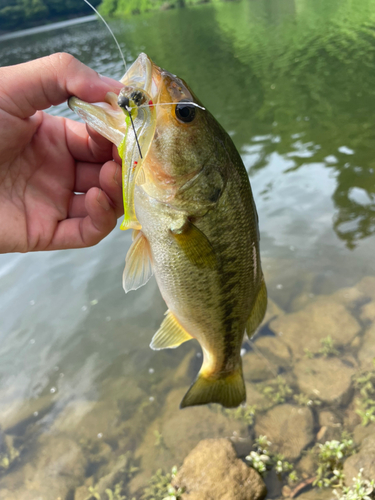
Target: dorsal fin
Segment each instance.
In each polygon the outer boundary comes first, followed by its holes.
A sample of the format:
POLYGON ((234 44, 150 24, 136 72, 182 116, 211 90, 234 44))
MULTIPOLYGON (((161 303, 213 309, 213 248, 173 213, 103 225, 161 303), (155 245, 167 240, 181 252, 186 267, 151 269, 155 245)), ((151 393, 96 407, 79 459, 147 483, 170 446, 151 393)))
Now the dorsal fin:
POLYGON ((141 230, 136 235, 136 236, 127 254, 125 262, 126 262, 123 277, 123 287, 126 293, 131 290, 135 290, 141 287, 149 280, 153 273, 151 248, 148 241, 141 230))
POLYGON ((173 314, 169 310, 166 312, 166 316, 161 325, 159 329, 155 334, 151 342, 150 347, 155 350, 159 350, 167 348, 175 348, 187 341, 193 338, 180 324, 173 314))

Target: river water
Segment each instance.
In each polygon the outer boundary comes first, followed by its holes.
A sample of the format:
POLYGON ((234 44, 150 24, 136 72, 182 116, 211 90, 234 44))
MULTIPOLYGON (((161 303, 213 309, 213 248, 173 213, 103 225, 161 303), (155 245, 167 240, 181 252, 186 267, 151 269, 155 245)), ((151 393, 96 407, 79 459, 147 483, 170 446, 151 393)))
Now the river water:
MULTIPOLYGON (((375 77, 374 0, 349 1, 275 0, 206 4, 191 8, 146 14, 110 23, 129 64, 143 51, 161 66, 185 79, 201 100, 232 136, 248 171, 260 219, 262 261, 270 298, 285 314, 303 310, 319 295, 330 296, 344 287, 352 289, 366 277, 375 275, 374 251, 375 239, 375 122, 375 77)), ((178 399, 166 414, 167 397, 177 388, 187 388, 200 365, 199 345, 191 343, 169 352, 153 352, 147 345, 161 322, 166 308, 154 280, 135 292, 124 295, 121 280, 125 257, 132 236, 117 227, 102 243, 91 249, 0 256, 0 426, 18 457, 1 474, 0 491, 14 491, 14 498, 38 498, 25 490, 43 498, 79 498, 76 488, 93 487, 118 456, 128 454, 141 471, 126 474, 125 490, 132 481, 131 493, 137 495, 155 469, 163 466, 163 457, 147 461, 145 439, 148 434, 148 448, 154 448, 155 436, 173 410, 178 420, 178 399), (48 468, 69 450, 74 448, 75 471, 56 472, 53 480, 48 468), (194 369, 178 377, 190 355, 194 369), (100 445, 100 453, 92 449, 100 445)), ((65 50, 101 73, 119 79, 124 72, 121 57, 104 25, 96 19, 44 31, 38 31, 0 40, 0 65, 7 66, 65 50)), ((183 458, 171 446, 164 464, 180 466, 183 458)), ((50 110, 53 114, 77 119, 65 104, 50 110)), ((198 438, 211 437, 203 426, 198 438)), ((345 407, 335 409, 344 416, 345 407)))

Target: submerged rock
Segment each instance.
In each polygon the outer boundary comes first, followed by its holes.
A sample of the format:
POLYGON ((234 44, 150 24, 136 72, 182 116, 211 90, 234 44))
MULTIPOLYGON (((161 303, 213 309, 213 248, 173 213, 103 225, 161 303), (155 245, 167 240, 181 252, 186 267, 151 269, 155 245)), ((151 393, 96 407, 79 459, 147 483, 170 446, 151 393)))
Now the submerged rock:
POLYGON ((17 467, 0 480, 0 499, 5 500, 14 500, 57 499, 65 499, 81 482, 85 474, 87 461, 81 449, 76 442, 65 436, 55 437, 51 436, 42 436, 35 449, 26 457, 27 461, 22 467, 17 467))
POLYGON ((357 290, 365 295, 368 299, 375 300, 375 277, 371 276, 370 276, 363 278, 356 286, 357 290))
POLYGON ((309 491, 301 494, 302 495, 298 495, 298 500, 337 500, 337 497, 332 490, 328 489, 313 488, 309 491))
POLYGON ((298 407, 288 404, 283 404, 270 409, 267 413, 257 418, 255 426, 255 435, 265 435, 272 444, 272 450, 284 455, 286 459, 293 460, 297 459, 300 455, 302 451, 314 438, 314 425, 313 416, 310 408, 304 407, 298 407))
POLYGON ((373 359, 375 358, 375 324, 373 324, 365 333, 363 337, 363 341, 361 346, 358 352, 358 360, 360 364, 362 370, 370 370, 374 369, 373 359))
POLYGON ((250 449, 252 443, 249 439, 248 426, 246 422, 232 419, 220 410, 214 411, 207 406, 190 407, 183 410, 179 410, 179 404, 186 391, 185 388, 172 390, 166 398, 164 414, 150 425, 145 434, 143 442, 137 449, 135 458, 140 464, 140 473, 131 480, 130 487, 131 494, 136 493, 161 466, 167 472, 174 465, 179 466, 187 455, 202 439, 224 437, 232 438, 239 443, 241 450, 245 446, 250 449), (240 438, 244 438, 246 443, 241 442, 240 438))
POLYGON ((336 346, 348 345, 360 331, 360 325, 356 320, 341 303, 331 297, 322 297, 317 299, 302 310, 297 312, 279 317, 271 322, 270 327, 288 346, 291 350, 296 358, 301 358, 304 354, 306 348, 313 352, 317 352, 321 348, 320 340, 327 337, 329 335, 336 346))
POLYGON ((267 380, 273 378, 277 375, 277 366, 274 366, 272 362, 268 361, 267 358, 254 351, 246 353, 242 358, 243 368, 243 372, 244 380, 250 382, 257 382, 267 380))
POLYGON ((185 500, 262 500, 266 494, 266 488, 262 479, 256 471, 248 466, 241 460, 237 458, 235 451, 230 441, 226 439, 207 439, 200 442, 185 459, 183 464, 172 483, 177 488, 184 488, 185 492, 180 497, 185 500))
POLYGON ((353 368, 345 364, 336 357, 317 357, 319 358, 309 359, 305 358, 296 363, 295 368, 295 373, 300 390, 312 398, 317 398, 329 404, 347 404, 352 394, 352 388, 351 379, 355 372, 353 368))
POLYGON ((361 478, 371 480, 375 478, 375 434, 372 434, 363 440, 359 453, 351 456, 345 461, 344 466, 345 483, 348 487, 352 484, 353 478, 357 477, 359 471, 363 469, 361 478))

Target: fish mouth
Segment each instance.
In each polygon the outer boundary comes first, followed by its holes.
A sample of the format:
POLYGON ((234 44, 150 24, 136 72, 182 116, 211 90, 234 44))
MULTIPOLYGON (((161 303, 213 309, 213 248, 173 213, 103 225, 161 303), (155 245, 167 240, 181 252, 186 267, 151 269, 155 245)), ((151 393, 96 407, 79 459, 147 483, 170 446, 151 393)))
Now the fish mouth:
MULTIPOLYGON (((118 147, 124 139, 127 129, 124 117, 124 113, 117 102, 118 96, 111 92, 106 95, 104 102, 92 103, 88 103, 72 96, 68 101, 69 108, 73 111, 91 127, 118 147)), ((155 90, 152 80, 153 64, 150 58, 142 52, 120 80, 125 86, 143 90, 151 95, 151 88, 155 96, 155 90)))
POLYGON ((99 103, 89 103, 82 101, 75 97, 71 97, 68 102, 69 107, 89 125, 100 134, 115 144, 122 160, 122 169, 124 212, 124 220, 120 229, 137 228, 139 226, 135 212, 134 201, 134 195, 135 183, 144 183, 144 173, 142 169, 143 162, 150 148, 156 129, 156 114, 153 97, 157 97, 157 86, 153 79, 153 73, 154 65, 149 57, 142 52, 120 80, 125 86, 120 92, 119 96, 113 93, 108 93, 105 98, 105 102, 99 103))

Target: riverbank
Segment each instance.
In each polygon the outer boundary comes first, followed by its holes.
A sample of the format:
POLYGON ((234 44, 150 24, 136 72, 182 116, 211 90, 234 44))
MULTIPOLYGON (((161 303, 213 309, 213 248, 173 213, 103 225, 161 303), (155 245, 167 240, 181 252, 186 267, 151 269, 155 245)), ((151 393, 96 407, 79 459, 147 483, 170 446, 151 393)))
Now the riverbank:
POLYGON ((90 22, 96 19, 96 15, 82 16, 84 17, 66 19, 62 21, 56 22, 40 25, 25 29, 14 31, 0 31, 0 42, 15 38, 21 37, 37 33, 63 28, 77 24, 85 23, 90 22))

